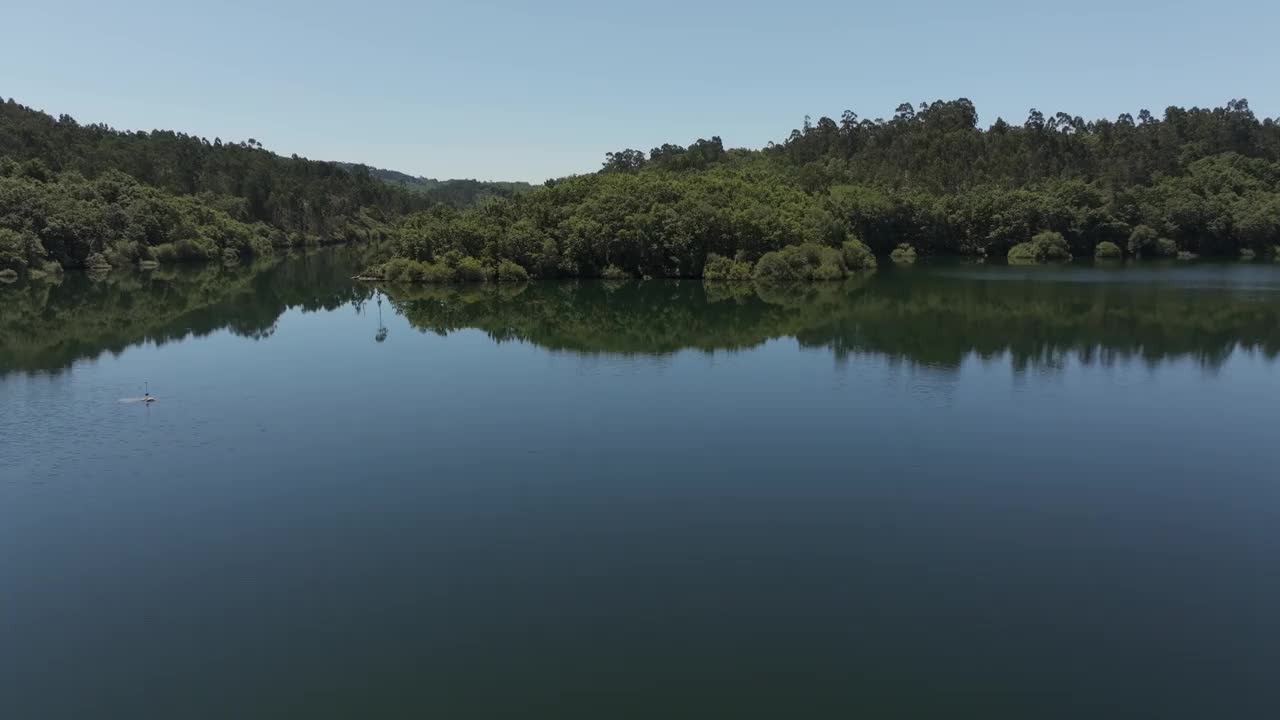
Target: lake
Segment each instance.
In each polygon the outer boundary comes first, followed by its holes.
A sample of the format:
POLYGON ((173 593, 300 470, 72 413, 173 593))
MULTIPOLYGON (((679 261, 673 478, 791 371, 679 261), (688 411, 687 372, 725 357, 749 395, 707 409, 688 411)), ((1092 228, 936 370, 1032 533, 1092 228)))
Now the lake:
POLYGON ((1280 265, 1208 263, 1034 267, 927 261, 834 285, 773 289, 692 282, 563 282, 520 286, 378 288, 349 281, 360 259, 342 249, 239 268, 191 268, 0 287, 0 718, 651 718, 658 717, 1253 718, 1273 716, 1280 700, 1280 265), (135 402, 148 387, 158 403, 135 402))

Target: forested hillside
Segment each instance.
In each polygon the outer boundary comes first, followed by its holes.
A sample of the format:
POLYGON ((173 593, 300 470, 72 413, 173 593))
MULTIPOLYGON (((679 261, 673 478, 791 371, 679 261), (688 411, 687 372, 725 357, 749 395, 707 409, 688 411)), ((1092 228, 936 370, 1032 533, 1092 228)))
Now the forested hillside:
POLYGON ((254 139, 231 143, 168 131, 126 132, 99 125, 83 125, 66 115, 55 118, 10 100, 0 103, 0 271, 52 271, 59 267, 104 267, 138 262, 189 259, 228 259, 270 252, 273 247, 336 243, 382 236, 404 213, 429 207, 434 200, 373 178, 366 168, 274 155, 254 139))
POLYGON ((252 139, 231 144, 169 131, 127 132, 48 115, 9 101, 0 103, 0 274, 200 259, 236 260, 290 246, 391 237, 396 258, 378 271, 396 279, 437 281, 566 276, 834 279, 874 265, 879 254, 906 261, 920 254, 945 253, 1041 260, 1071 256, 1273 255, 1280 242, 1280 124, 1256 117, 1242 99, 1214 109, 1169 107, 1160 118, 1146 111, 1102 121, 1033 111, 1017 126, 1000 119, 982 128, 975 105, 964 99, 900 106, 891 119, 864 120, 853 113, 811 121, 761 150, 726 149, 718 136, 692 144, 608 153, 601 171, 528 189, 520 183, 440 182, 359 166, 277 156, 252 139))
MULTIPOLYGON (((471 179, 459 179, 441 180, 410 175, 402 172, 371 167, 367 170, 374 177, 387 183, 424 195, 429 199, 461 208, 476 206, 492 198, 510 198, 533 189, 532 185, 523 182, 491 181, 482 181, 471 179)), ((360 166, 343 162, 344 167, 352 169, 360 166)))
POLYGON ((1259 119, 1242 99, 1214 109, 1169 107, 1160 118, 1148 112, 1091 121, 1063 113, 1049 116, 1035 110, 1018 126, 1000 119, 983 129, 974 104, 964 99, 900 106, 891 119, 864 120, 851 112, 805 124, 782 141, 759 151, 726 149, 718 137, 690 145, 610 152, 600 173, 564 179, 514 199, 463 212, 439 208, 409 217, 396 232, 397 259, 384 270, 397 279, 432 280, 493 276, 504 266, 508 275, 577 276, 702 277, 710 266, 718 278, 776 274, 782 279, 828 279, 866 266, 864 244, 879 255, 904 245, 899 258, 932 253, 1003 256, 1022 242, 1028 258, 1111 253, 1110 242, 1120 254, 1132 256, 1272 254, 1280 239, 1280 128, 1274 119, 1259 119))

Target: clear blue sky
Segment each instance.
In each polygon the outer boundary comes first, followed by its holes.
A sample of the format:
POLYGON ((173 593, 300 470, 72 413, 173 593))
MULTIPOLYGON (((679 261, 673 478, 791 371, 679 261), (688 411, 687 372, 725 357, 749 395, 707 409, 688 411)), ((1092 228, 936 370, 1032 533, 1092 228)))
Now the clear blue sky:
POLYGON ((1280 3, 1272 1, 1092 0, 1059 3, 995 0, 856 3, 846 0, 795 2, 712 1, 467 0, 414 2, 409 0, 238 2, 19 0, 6 5, 0 53, 0 95, 54 113, 129 129, 169 128, 227 140, 257 139, 279 153, 358 162, 434 177, 532 180, 594 170, 606 151, 721 135, 727 145, 756 147, 782 138, 807 115, 837 117, 846 107, 865 117, 890 116, 898 103, 966 96, 976 103, 984 126, 999 116, 1021 123, 1030 107, 1094 117, 1179 105, 1215 105, 1246 96, 1258 115, 1280 116, 1280 3))

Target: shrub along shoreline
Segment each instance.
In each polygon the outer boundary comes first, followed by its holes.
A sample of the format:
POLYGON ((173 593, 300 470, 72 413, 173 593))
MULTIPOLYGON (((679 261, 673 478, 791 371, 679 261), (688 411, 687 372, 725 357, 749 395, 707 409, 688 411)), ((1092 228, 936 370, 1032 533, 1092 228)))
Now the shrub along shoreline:
MULTIPOLYGON (((860 273, 873 272, 880 266, 877 258, 865 243, 857 239, 845 241, 839 249, 814 243, 806 243, 768 252, 752 263, 742 252, 732 258, 712 253, 707 256, 700 275, 662 276, 666 279, 698 279, 708 282, 751 282, 771 284, 840 281, 860 273)), ((614 265, 606 266, 600 273, 581 275, 532 273, 513 261, 502 259, 495 264, 450 250, 436 262, 420 261, 400 256, 372 266, 352 279, 369 282, 381 281, 412 284, 521 283, 538 278, 593 278, 609 280, 653 279, 650 275, 639 276, 614 265)), ((1109 241, 1099 242, 1091 256, 1097 261, 1156 259, 1198 259, 1196 254, 1179 251, 1170 239, 1158 238, 1146 243, 1144 228, 1138 228, 1128 244, 1136 250, 1128 254, 1118 245, 1109 241)), ((1067 262, 1075 259, 1067 242, 1060 232, 1044 231, 1025 242, 1014 245, 1007 253, 1007 264, 1019 265, 1067 262)), ((888 256, 892 263, 909 265, 917 261, 918 254, 910 244, 901 244, 888 256)), ((1239 256, 1249 262, 1257 257, 1252 250, 1245 250, 1239 256)), ((1270 252, 1270 258, 1280 264, 1280 245, 1270 252)))
MULTIPOLYGON (((766 253, 753 263, 742 257, 730 258, 714 254, 709 255, 699 277, 706 281, 754 281, 770 283, 836 281, 845 279, 855 273, 877 269, 877 260, 868 247, 858 240, 848 240, 839 249, 811 243, 790 246, 766 253)), ((356 276, 357 280, 409 283, 437 283, 494 282, 509 283, 526 282, 535 276, 520 265, 506 259, 499 260, 496 265, 452 251, 435 262, 420 261, 402 257, 395 257, 356 276)), ((630 280, 638 277, 614 265, 608 265, 597 277, 610 280, 630 280)))

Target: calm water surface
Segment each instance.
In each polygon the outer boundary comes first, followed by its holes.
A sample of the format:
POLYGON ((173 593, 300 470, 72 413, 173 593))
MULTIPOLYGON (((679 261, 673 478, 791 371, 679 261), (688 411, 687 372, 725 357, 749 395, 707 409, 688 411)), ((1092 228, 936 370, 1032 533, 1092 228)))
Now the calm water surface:
POLYGON ((354 260, 336 251, 252 268, 187 270, 0 288, 0 718, 616 718, 629 717, 1265 718, 1280 708, 1280 266, 1223 264, 1032 268, 947 264, 889 270, 839 286, 778 290, 668 282, 536 284, 521 288, 374 289, 350 283, 354 260), (146 381, 159 403, 134 404, 146 381))

